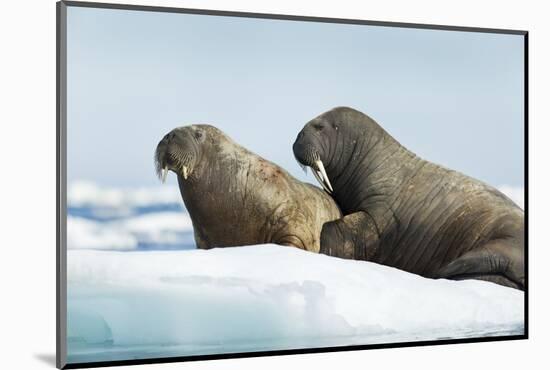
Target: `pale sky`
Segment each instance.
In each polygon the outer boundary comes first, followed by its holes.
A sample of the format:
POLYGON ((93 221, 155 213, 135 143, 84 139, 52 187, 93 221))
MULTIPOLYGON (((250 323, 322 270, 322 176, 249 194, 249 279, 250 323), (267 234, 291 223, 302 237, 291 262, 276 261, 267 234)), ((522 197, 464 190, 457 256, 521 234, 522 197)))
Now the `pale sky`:
MULTIPOLYGON (((110 186, 145 186, 158 184, 153 165, 153 154, 158 141, 174 127, 196 123, 208 123, 219 127, 240 144, 283 167, 300 179, 316 183, 311 175, 305 176, 292 155, 292 142, 305 123, 319 114, 336 106, 346 105, 367 113, 406 147, 426 159, 460 171, 496 186, 504 184, 523 186, 524 161, 523 96, 523 36, 511 35, 258 19, 68 7, 68 181, 87 180, 110 186)), ((175 177, 171 176, 168 181, 175 184, 175 177)))

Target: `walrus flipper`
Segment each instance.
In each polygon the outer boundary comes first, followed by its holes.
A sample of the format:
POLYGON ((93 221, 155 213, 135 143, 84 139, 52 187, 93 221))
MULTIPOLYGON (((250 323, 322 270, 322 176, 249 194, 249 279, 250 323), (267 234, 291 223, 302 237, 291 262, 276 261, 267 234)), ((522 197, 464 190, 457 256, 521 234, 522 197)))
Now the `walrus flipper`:
POLYGON ((489 275, 485 274, 483 275, 465 275, 462 277, 458 276, 451 279, 454 280, 478 280, 487 281, 498 284, 503 286, 510 287, 515 289, 524 290, 523 285, 520 285, 502 275, 489 275))
POLYGON ((379 241, 379 237, 377 228, 372 219, 366 212, 360 211, 355 213, 349 214, 342 218, 332 221, 324 223, 321 232, 320 253, 336 257, 360 260, 370 260, 378 249, 379 241))
POLYGON ((501 253, 503 245, 506 245, 506 241, 494 241, 478 249, 467 252, 462 256, 440 269, 435 277, 457 280, 474 279, 488 281, 518 289, 524 290, 524 280, 523 271, 518 269, 518 265, 513 257, 514 246, 508 245, 506 250, 513 253, 501 253))

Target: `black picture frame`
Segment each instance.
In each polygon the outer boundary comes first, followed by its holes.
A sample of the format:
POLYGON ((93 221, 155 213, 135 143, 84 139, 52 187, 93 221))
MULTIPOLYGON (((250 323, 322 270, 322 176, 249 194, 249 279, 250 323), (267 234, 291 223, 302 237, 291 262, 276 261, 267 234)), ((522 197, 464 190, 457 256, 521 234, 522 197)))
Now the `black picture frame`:
POLYGON ((528 38, 529 32, 525 30, 498 29, 426 24, 391 22, 276 14, 256 13, 137 5, 71 1, 59 1, 56 5, 56 39, 57 43, 56 84, 56 174, 57 178, 56 185, 56 297, 56 367, 62 369, 69 369, 132 365, 254 357, 364 350, 373 349, 407 347, 520 340, 529 339, 529 319, 528 310, 529 288, 528 259, 529 243, 529 168, 528 164, 529 154, 528 126, 529 116, 528 79, 529 75, 528 38), (66 228, 67 212, 67 167, 66 163, 67 133, 67 11, 68 7, 96 8, 135 11, 191 14, 230 17, 268 19, 309 22, 330 23, 451 31, 522 35, 524 42, 524 175, 525 255, 524 334, 473 338, 451 339, 360 345, 236 353, 156 358, 77 363, 66 363, 67 351, 66 341, 67 335, 66 319, 67 315, 67 293, 66 289, 67 269, 66 261, 67 245, 67 232, 66 228))

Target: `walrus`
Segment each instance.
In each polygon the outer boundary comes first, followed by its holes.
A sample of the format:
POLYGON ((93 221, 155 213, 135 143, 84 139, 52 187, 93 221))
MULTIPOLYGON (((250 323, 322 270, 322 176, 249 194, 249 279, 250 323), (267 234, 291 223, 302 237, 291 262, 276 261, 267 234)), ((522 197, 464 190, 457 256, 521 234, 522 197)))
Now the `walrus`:
POLYGON ((236 143, 220 130, 210 125, 191 125, 174 129, 164 136, 157 146, 155 154, 156 171, 163 183, 169 170, 176 174, 182 199, 191 217, 197 247, 203 249, 271 243, 295 247, 318 253, 320 246, 319 239, 323 223, 343 217, 333 199, 322 190, 310 184, 300 182, 280 167, 255 154, 236 143))
POLYGON ((368 115, 348 107, 338 107, 320 115, 307 123, 299 133, 293 147, 294 154, 300 165, 310 167, 325 190, 333 196, 345 217, 325 223, 322 227, 320 253, 338 257, 371 261, 432 278, 463 279, 480 279, 523 290, 524 286, 524 212, 513 201, 491 186, 458 172, 422 159, 404 147, 368 115))

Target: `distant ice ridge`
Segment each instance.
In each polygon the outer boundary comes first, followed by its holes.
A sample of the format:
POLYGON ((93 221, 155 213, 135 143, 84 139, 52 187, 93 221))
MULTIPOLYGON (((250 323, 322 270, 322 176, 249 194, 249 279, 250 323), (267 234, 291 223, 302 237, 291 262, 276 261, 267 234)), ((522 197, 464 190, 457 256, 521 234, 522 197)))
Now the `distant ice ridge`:
POLYGON ((115 250, 134 250, 141 246, 147 245, 153 248, 161 246, 183 247, 194 243, 192 232, 192 223, 189 215, 183 212, 156 212, 110 221, 97 221, 68 215, 67 220, 67 249, 92 249, 115 250))
POLYGON ((130 250, 137 248, 138 242, 137 238, 129 232, 118 227, 93 221, 78 217, 74 217, 68 216, 67 221, 67 249, 107 249, 130 250))
MULTIPOLYGON (((148 206, 152 205, 173 204, 182 204, 182 201, 179 190, 176 186, 167 185, 154 187, 122 188, 108 187, 100 186, 92 182, 86 181, 76 181, 68 185, 68 205, 77 207, 84 206, 102 208, 114 208, 123 209, 148 206)), ((523 203, 524 188, 515 186, 505 185, 496 187, 502 192, 523 208, 523 203)))
MULTIPOLYGON (((176 187, 128 189, 102 187, 86 182, 76 182, 69 187, 68 244, 69 249, 133 250, 147 247, 150 249, 188 247, 194 244, 192 225, 189 215, 185 213, 179 191, 176 187)), ((523 188, 504 185, 499 187, 501 191, 523 208, 523 188)))
POLYGON ((69 355, 78 355, 73 343, 94 344, 102 341, 118 348, 152 346, 144 356, 151 356, 151 348, 157 348, 161 355, 173 347, 172 356, 212 353, 410 341, 502 334, 523 334, 523 292, 482 281, 456 281, 428 279, 389 267, 363 261, 346 260, 307 252, 295 248, 272 245, 255 246, 185 251, 140 252, 130 253, 74 250, 68 252, 68 269, 69 355))
POLYGON ((507 196, 523 209, 524 209, 524 189, 523 187, 519 187, 506 185, 502 185, 498 187, 498 190, 505 194, 507 196))
POLYGON ((116 208, 121 209, 163 204, 181 204, 182 200, 179 190, 176 186, 165 185, 165 186, 160 185, 155 187, 119 188, 113 187, 104 187, 88 181, 76 181, 69 184, 68 188, 67 201, 70 206, 78 207, 83 206, 103 208, 116 208))

